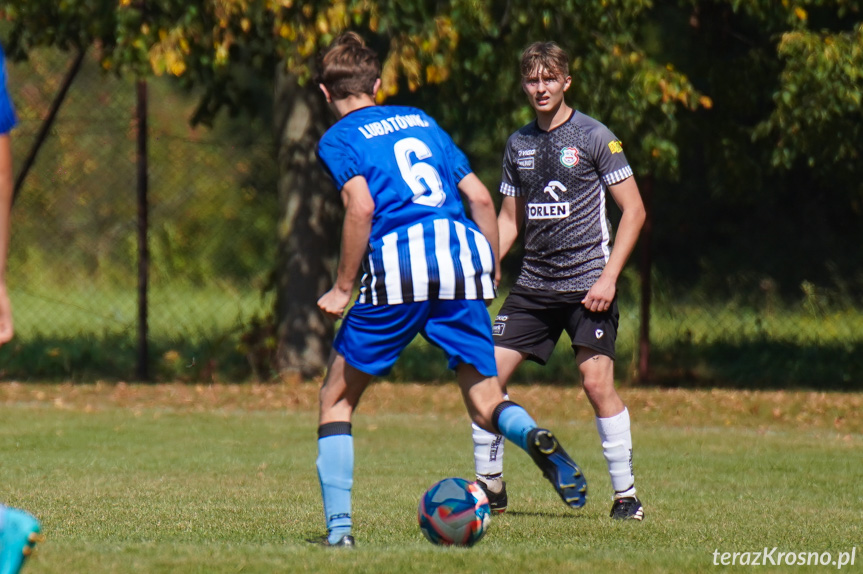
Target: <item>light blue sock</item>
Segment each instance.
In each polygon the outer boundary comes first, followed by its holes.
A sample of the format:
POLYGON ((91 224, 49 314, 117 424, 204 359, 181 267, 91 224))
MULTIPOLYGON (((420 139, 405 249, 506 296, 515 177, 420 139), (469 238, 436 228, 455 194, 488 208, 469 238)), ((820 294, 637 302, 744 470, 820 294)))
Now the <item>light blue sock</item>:
POLYGON ((354 454, 352 437, 349 423, 329 423, 319 427, 318 454, 316 464, 321 488, 329 542, 334 545, 345 535, 351 534, 352 521, 351 516, 351 492, 353 479, 354 454))
POLYGON ((517 404, 512 402, 501 403, 504 407, 498 411, 496 424, 500 432, 509 440, 520 446, 523 450, 527 450, 527 434, 538 426, 524 408, 517 404))

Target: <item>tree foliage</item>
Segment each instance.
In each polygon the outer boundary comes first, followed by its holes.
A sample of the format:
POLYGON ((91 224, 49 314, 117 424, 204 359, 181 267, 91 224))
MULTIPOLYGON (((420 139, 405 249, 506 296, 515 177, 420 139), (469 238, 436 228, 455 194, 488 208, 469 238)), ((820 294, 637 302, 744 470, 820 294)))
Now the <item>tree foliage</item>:
POLYGON ((296 2, 289 0, 246 1, 110 0, 9 0, 2 12, 14 25, 9 44, 19 54, 36 45, 54 45, 67 49, 98 44, 104 69, 123 74, 171 74, 207 88, 197 119, 207 120, 224 107, 238 111, 253 101, 243 84, 243 67, 271 77, 276 62, 280 62, 303 83, 310 77, 314 55, 338 33, 349 28, 358 29, 385 55, 382 96, 392 98, 401 91, 416 92, 421 85, 441 84, 441 105, 433 106, 447 116, 466 108, 446 104, 482 101, 466 112, 478 127, 488 123, 489 107, 507 117, 523 107, 517 72, 517 54, 529 41, 552 38, 572 52, 576 100, 632 136, 650 133, 639 150, 659 164, 673 168, 673 122, 679 109, 709 105, 709 100, 696 92, 684 74, 649 56, 637 41, 638 30, 653 3, 643 0, 604 2, 511 0, 506 2, 463 0, 414 2, 355 0, 296 2))
POLYGON ((863 33, 858 22, 861 7, 859 0, 680 0, 673 17, 649 0, 475 1, 253 0, 7 0, 0 10, 0 16, 12 23, 6 51, 21 57, 33 46, 49 45, 74 50, 97 44, 104 69, 120 74, 170 74, 206 89, 195 120, 208 121, 224 108, 234 112, 258 106, 250 74, 272 79, 277 62, 304 83, 310 79, 314 54, 343 29, 358 29, 385 55, 383 97, 417 101, 436 111, 462 140, 481 139, 496 142, 514 126, 529 118, 518 83, 517 56, 526 43, 538 39, 555 39, 574 56, 572 99, 587 112, 596 115, 637 145, 628 148, 636 163, 657 173, 675 174, 679 142, 675 135, 681 110, 710 109, 718 91, 696 87, 685 69, 669 62, 717 59, 716 42, 731 43, 736 36, 748 45, 749 69, 760 73, 779 60, 785 65, 774 91, 772 109, 759 111, 751 135, 777 142, 772 164, 788 169, 799 156, 814 166, 857 157, 857 128, 860 110, 863 33), (684 47, 693 54, 669 53, 666 40, 651 42, 650 31, 658 28, 671 37, 710 27, 728 36, 701 49, 691 43, 684 47), (734 26, 741 22, 754 28, 752 38, 734 26), (470 138, 467 131, 484 133, 482 138, 470 138), (426 93, 418 87, 436 85, 426 93))
POLYGON ((858 24, 853 30, 839 32, 797 30, 783 34, 777 51, 785 65, 780 77, 780 84, 774 96, 775 110, 756 128, 755 135, 762 138, 773 137, 777 140, 773 158, 774 165, 790 169, 796 160, 803 158, 810 167, 818 167, 820 171, 828 171, 841 166, 844 170, 860 162, 861 154, 860 145, 863 141, 863 115, 861 111, 861 96, 863 92, 863 24, 858 24))
POLYGON ((854 79, 860 73, 859 48, 860 2, 840 0, 784 1, 759 0, 737 1, 681 0, 678 5, 657 7, 643 38, 651 53, 663 55, 689 74, 694 86, 712 99, 713 107, 689 115, 679 124, 680 181, 662 183, 662 199, 656 203, 656 252, 677 254, 660 262, 657 273, 672 281, 674 292, 681 296, 699 287, 719 296, 738 298, 748 303, 763 300, 766 289, 792 299, 801 295, 806 280, 822 286, 843 284, 842 290, 854 292, 850 285, 863 285, 858 259, 843 246, 863 241, 858 222, 863 209, 860 162, 853 160, 861 146, 861 107, 854 103, 854 79))
MULTIPOLYGON (((12 22, 7 47, 13 56, 22 57, 33 47, 47 45, 76 50, 96 44, 105 72, 142 77, 165 74, 204 91, 192 121, 208 123, 220 112, 272 115, 277 126, 282 170, 282 239, 297 239, 282 246, 280 258, 301 257, 290 269, 314 269, 312 287, 328 280, 326 269, 308 265, 313 260, 333 261, 330 244, 313 244, 310 252, 290 255, 304 244, 295 236, 314 232, 291 203, 324 185, 310 149, 330 120, 311 84, 315 54, 345 28, 359 31, 383 57, 381 100, 418 104, 435 116, 482 167, 496 163, 507 135, 533 117, 521 91, 518 69, 519 52, 533 40, 555 40, 572 55, 570 102, 610 126, 621 139, 637 174, 653 174, 663 182, 664 203, 657 212, 668 221, 664 240, 670 247, 683 241, 696 260, 701 242, 724 237, 724 216, 730 222, 742 212, 753 213, 760 196, 794 220, 781 194, 794 197, 814 181, 823 180, 848 191, 847 214, 863 208, 861 88, 863 45, 859 0, 679 0, 675 3, 657 3, 652 0, 331 0, 4 0, 0 18, 12 22), (281 85, 291 97, 261 98, 261 88, 281 85), (315 122, 295 122, 285 108, 316 114, 315 122), (717 229, 698 223, 701 216, 721 219, 717 229), (287 126, 304 126, 304 134, 284 137, 287 126)), ((315 215, 338 212, 337 194, 326 193, 322 202, 305 206, 315 215)), ((288 313, 314 307, 313 288, 300 297, 288 313)), ((308 319, 307 315, 296 315, 293 330, 308 319)), ((320 329, 319 340, 328 338, 327 329, 320 329)), ((699 261, 700 269, 718 263, 699 261)), ((300 289, 283 282, 282 290, 300 289)), ((790 263, 776 256, 775 265, 790 263)))

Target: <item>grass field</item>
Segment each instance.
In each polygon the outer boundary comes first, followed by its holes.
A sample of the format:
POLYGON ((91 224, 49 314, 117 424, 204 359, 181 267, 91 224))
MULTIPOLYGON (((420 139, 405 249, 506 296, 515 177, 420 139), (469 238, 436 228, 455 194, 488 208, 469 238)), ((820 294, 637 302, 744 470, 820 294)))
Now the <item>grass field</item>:
MULTIPOLYGON (((121 380, 134 376, 137 362, 137 301, 134 289, 71 287, 65 289, 38 285, 14 290, 16 339, 10 344, 0 347, 0 377, 33 380, 72 380, 84 382, 100 379, 121 380)), ((238 347, 243 333, 248 330, 254 317, 265 315, 272 307, 272 296, 262 297, 258 289, 250 287, 241 291, 224 282, 203 287, 175 286, 149 290, 148 324, 151 375, 159 380, 205 379, 215 363, 220 376, 232 380, 249 378, 249 363, 238 347)))
MULTIPOLYGON (((847 391, 859 389, 863 378, 863 313, 853 300, 835 308, 808 300, 798 304, 747 305, 695 296, 688 302, 658 294, 651 309, 651 378, 667 386, 764 388, 800 388, 847 391)), ((0 348, 0 379, 24 381, 123 381, 135 377, 138 357, 136 292, 132 286, 68 285, 60 286, 35 282, 12 285, 16 333, 15 341, 0 348)), ((261 295, 260 286, 215 281, 205 286, 170 284, 150 289, 148 326, 150 375, 158 382, 182 381, 186 382, 243 381, 274 376, 265 368, 251 366, 243 336, 253 330, 256 319, 271 314, 274 294, 261 295)), ((629 272, 621 283, 621 316, 615 367, 618 380, 632 381, 638 378, 640 320, 636 277, 629 272)), ((395 366, 391 378, 401 381, 446 381, 451 376, 439 351, 418 337, 395 366)), ((515 383, 568 383, 576 370, 567 335, 562 337, 547 366, 526 363, 513 375, 515 383)), ((506 295, 505 290, 488 309, 494 316, 506 295)), ((258 355, 273 347, 259 342, 258 355)))
MULTIPOLYGON (((416 504, 425 487, 446 476, 472 477, 470 430, 455 386, 378 383, 370 389, 354 421, 356 467, 353 510, 358 548, 355 552, 328 549, 309 542, 325 532, 315 465, 316 383, 292 385, 0 385, 0 500, 31 510, 41 519, 47 538, 25 569, 29 573, 414 572, 702 572, 714 569, 714 551, 830 552, 833 560, 856 548, 856 562, 842 570, 859 571, 863 562, 863 466, 860 461, 863 398, 860 394, 626 389, 625 394, 633 417, 637 481, 647 514, 643 524, 611 523, 609 484, 589 406, 580 390, 557 387, 514 386, 510 393, 556 433, 585 471, 590 487, 589 503, 578 512, 565 508, 525 454, 508 444, 505 470, 511 498, 508 513, 494 519, 486 537, 473 549, 435 548, 423 538, 416 524, 416 504)), ((832 571, 837 566, 768 566, 771 571, 832 571)))

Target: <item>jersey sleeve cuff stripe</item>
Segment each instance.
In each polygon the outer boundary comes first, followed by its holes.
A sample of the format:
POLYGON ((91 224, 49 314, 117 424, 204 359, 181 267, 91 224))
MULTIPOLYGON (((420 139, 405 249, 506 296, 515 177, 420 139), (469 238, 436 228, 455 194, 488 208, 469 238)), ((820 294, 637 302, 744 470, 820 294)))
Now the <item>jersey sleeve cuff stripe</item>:
POLYGON ((509 196, 521 196, 521 188, 518 188, 508 183, 502 182, 500 186, 500 193, 509 196))
POLYGON ((473 171, 470 168, 465 166, 458 166, 454 171, 456 177, 456 181, 459 182, 465 177, 473 171))
POLYGON ((607 174, 603 176, 603 180, 606 185, 613 185, 618 183, 634 175, 630 165, 626 165, 626 166, 611 173, 607 174))
POLYGON ((351 167, 351 168, 341 173, 335 178, 337 182, 340 187, 344 185, 347 181, 356 176, 361 174, 355 167, 351 167))

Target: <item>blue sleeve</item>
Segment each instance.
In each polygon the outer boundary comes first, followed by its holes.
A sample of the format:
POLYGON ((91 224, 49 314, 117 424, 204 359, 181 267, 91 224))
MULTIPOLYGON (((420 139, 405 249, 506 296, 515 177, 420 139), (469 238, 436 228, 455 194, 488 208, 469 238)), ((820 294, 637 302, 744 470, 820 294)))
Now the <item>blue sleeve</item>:
POLYGON ((467 157, 461 149, 455 144, 450 135, 437 124, 434 119, 426 115, 427 121, 435 126, 437 132, 440 139, 440 143, 445 153, 448 165, 451 167, 451 172, 456 184, 473 171, 467 157))
POLYGON ((12 102, 7 89, 7 80, 5 64, 5 56, 0 46, 0 134, 6 134, 16 125, 16 118, 12 102))
POLYGON ((361 175, 356 158, 351 154, 348 147, 342 142, 333 141, 332 134, 328 132, 320 141, 317 148, 317 156, 320 163, 324 169, 334 182, 340 191, 346 182, 357 175, 361 175))
POLYGON ((446 143, 446 147, 448 159, 452 168, 454 179, 458 184, 465 176, 473 172, 467 157, 462 150, 455 145, 448 133, 441 130, 446 143))

